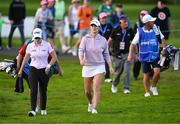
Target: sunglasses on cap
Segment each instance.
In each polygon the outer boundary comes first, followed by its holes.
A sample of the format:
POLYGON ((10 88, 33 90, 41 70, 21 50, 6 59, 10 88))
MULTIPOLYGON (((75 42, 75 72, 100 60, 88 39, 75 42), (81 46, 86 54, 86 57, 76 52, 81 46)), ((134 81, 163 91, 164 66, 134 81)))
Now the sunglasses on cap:
POLYGON ((140 13, 141 16, 147 15, 144 13, 140 13))
POLYGON ((105 16, 100 19, 106 19, 108 17, 105 16))
POLYGON ((37 37, 33 38, 37 40, 42 39, 38 37, 37 37))
POLYGON ((91 27, 99 27, 97 25, 93 24, 91 24, 91 27))

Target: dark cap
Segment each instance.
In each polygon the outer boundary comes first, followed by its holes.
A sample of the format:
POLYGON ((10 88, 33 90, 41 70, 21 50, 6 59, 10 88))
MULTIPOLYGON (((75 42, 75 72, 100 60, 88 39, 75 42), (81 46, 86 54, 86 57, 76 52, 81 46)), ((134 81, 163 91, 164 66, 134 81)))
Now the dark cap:
POLYGON ((119 19, 120 20, 127 20, 127 16, 123 15, 121 15, 119 19))
POLYGON ((119 3, 115 5, 117 6, 115 7, 123 8, 123 4, 119 3))

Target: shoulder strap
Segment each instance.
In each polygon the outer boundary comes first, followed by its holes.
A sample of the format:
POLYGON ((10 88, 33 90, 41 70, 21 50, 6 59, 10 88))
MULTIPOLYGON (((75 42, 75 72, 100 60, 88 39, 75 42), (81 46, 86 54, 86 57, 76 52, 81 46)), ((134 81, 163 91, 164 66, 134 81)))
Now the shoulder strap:
MULTIPOLYGON (((33 42, 32 40, 28 40, 24 43, 26 44, 26 49, 27 48, 28 45, 33 42)), ((25 48, 25 52, 26 50, 25 48)))

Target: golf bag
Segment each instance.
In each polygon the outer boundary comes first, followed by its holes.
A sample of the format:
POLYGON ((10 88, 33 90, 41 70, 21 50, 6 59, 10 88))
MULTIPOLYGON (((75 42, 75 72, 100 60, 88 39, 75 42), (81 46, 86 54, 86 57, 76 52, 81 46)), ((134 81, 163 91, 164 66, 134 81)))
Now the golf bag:
MULTIPOLYGON (((15 89, 14 91, 20 93, 24 92, 23 78, 24 79, 25 79, 28 85, 28 87, 30 87, 28 79, 28 77, 30 69, 30 63, 31 59, 28 60, 27 65, 26 63, 23 69, 23 72, 21 77, 18 77, 16 71, 17 67, 16 64, 17 66, 17 61, 16 59, 12 60, 4 59, 4 61, 0 62, 0 71, 4 71, 10 75, 11 76, 15 78, 16 78, 15 89)), ((57 74, 59 73, 59 69, 57 64, 53 64, 55 65, 52 65, 48 73, 49 79, 52 75, 57 74)))
POLYGON ((30 65, 26 64, 24 70, 23 68, 23 72, 22 77, 17 77, 16 68, 17 70, 17 63, 16 59, 12 60, 6 59, 3 60, 5 61, 0 62, 0 71, 4 71, 10 75, 12 77, 16 78, 15 91, 16 92, 21 93, 19 92, 24 92, 23 80, 24 78, 27 82, 27 83, 29 87, 28 77, 28 73, 27 75, 28 70, 28 66, 30 65))
POLYGON ((16 73, 16 62, 14 60, 4 59, 4 61, 0 62, 0 71, 4 71, 10 75, 11 76, 15 78, 16 78, 17 74, 16 73))
POLYGON ((171 60, 175 57, 175 55, 179 50, 180 52, 180 48, 176 48, 176 47, 171 45, 167 45, 165 49, 165 56, 162 56, 161 54, 159 63, 161 67, 161 71, 167 70, 169 68, 171 60))

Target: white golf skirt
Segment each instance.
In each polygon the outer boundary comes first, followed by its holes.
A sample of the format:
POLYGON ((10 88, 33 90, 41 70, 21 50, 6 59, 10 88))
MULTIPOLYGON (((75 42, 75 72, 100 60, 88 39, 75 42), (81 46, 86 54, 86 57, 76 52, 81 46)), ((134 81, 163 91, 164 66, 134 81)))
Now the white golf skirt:
POLYGON ((92 77, 98 74, 102 74, 101 73, 105 74, 106 73, 105 66, 106 65, 99 65, 95 66, 83 66, 82 73, 82 77, 92 77))

